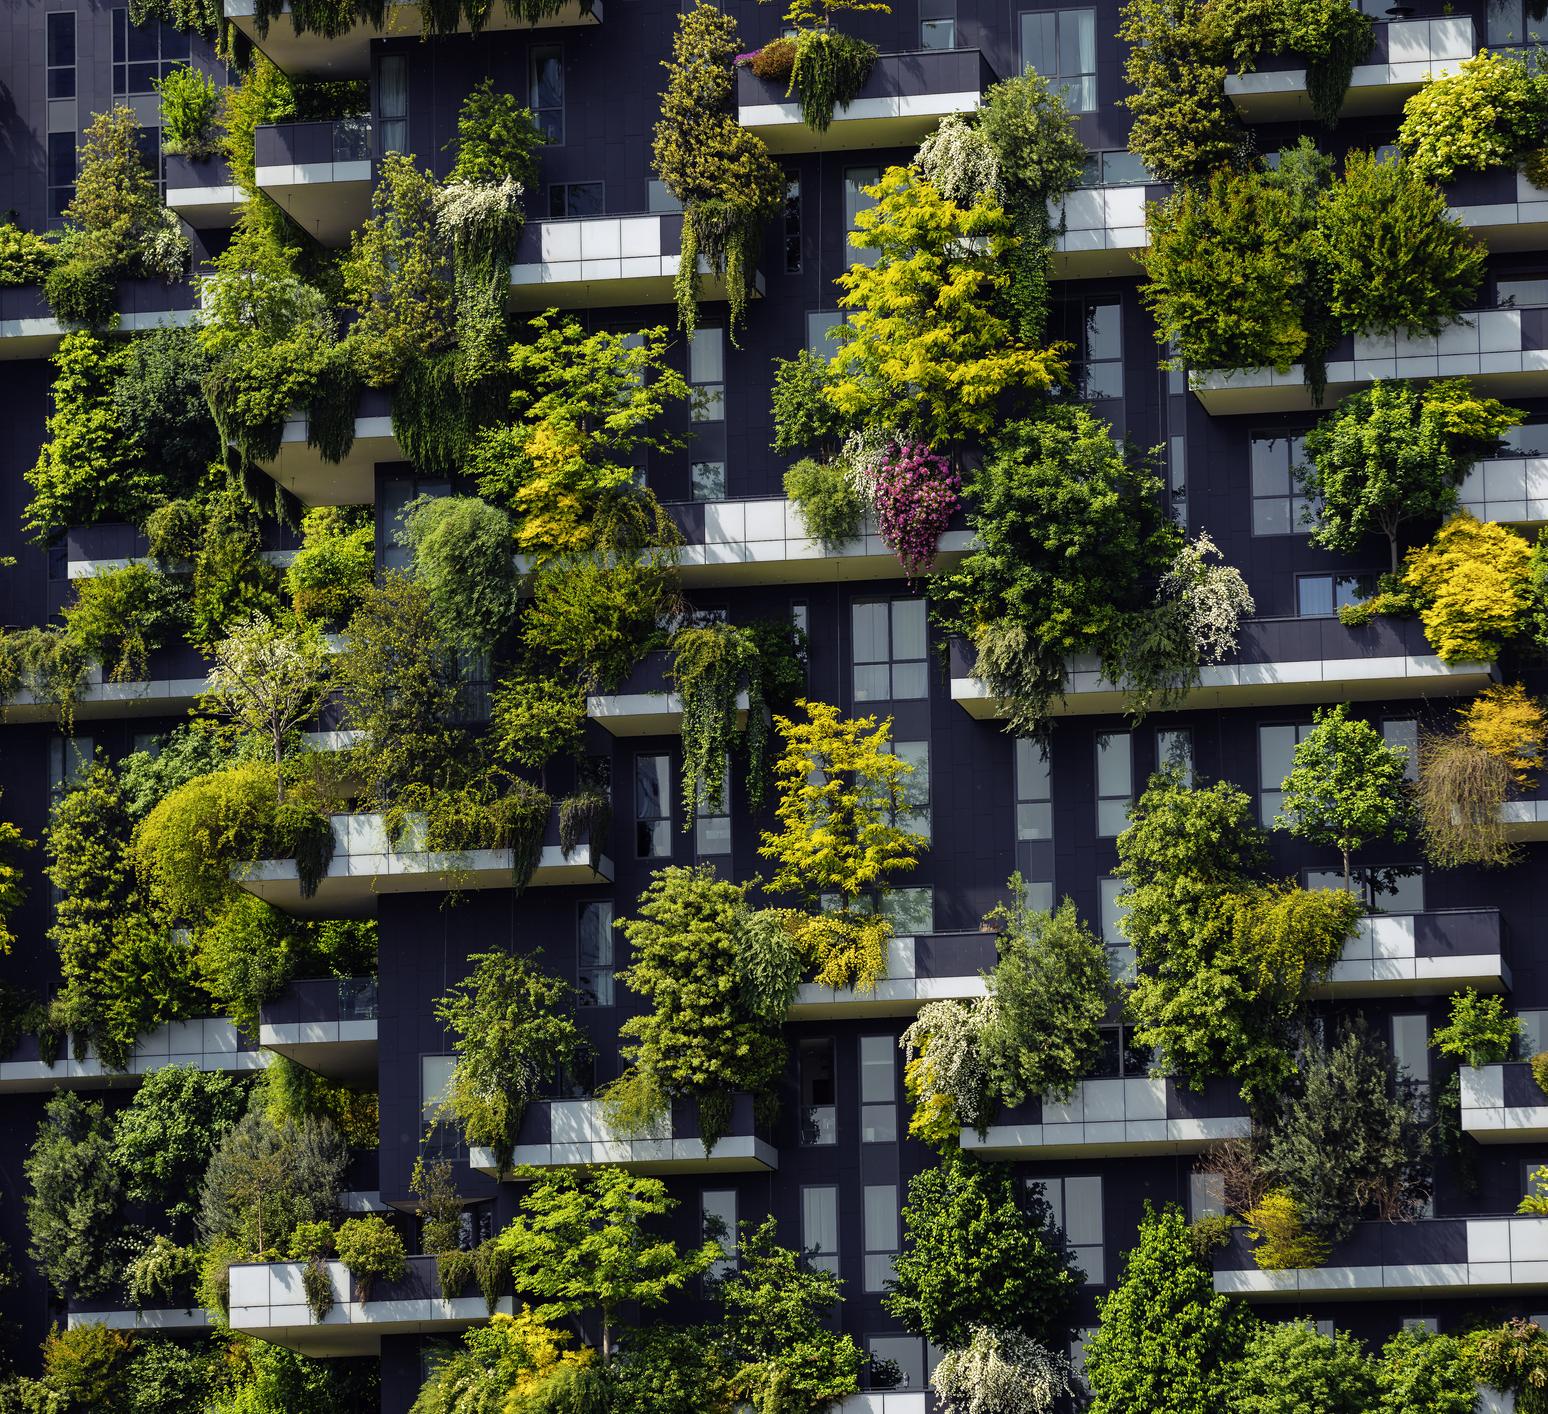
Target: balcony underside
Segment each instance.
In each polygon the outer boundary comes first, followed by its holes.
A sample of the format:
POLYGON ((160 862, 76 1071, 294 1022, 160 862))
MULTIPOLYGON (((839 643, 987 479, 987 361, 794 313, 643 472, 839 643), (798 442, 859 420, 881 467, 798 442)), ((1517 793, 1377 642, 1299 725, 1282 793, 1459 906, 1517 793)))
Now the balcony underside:
POLYGON ((1548 1262, 1446 1262, 1373 1266, 1333 1266, 1287 1271, 1235 1270, 1214 1272, 1214 1290, 1253 1300, 1272 1301, 1362 1299, 1408 1297, 1468 1297, 1499 1294, 1548 1285, 1548 1262))
POLYGON ((1486 1109, 1471 1109, 1465 1106, 1462 1111, 1462 1130, 1475 1141, 1484 1145, 1535 1144, 1548 1141, 1548 1096, 1542 1106, 1514 1106, 1486 1109))
POLYGON ((808 983, 801 985, 787 1015, 793 1020, 911 1016, 929 1002, 940 1000, 969 1000, 985 996, 988 989, 981 975, 958 977, 883 979, 869 992, 852 989, 835 989, 808 983))
POLYGON ((1328 364, 1326 389, 1321 404, 1314 401, 1299 364, 1282 373, 1272 369, 1194 373, 1191 391, 1206 411, 1215 417, 1331 408, 1342 398, 1378 379, 1468 377, 1479 391, 1501 399, 1540 397, 1548 393, 1548 351, 1535 349, 1495 354, 1338 361, 1328 364))
POLYGON ((1323 998, 1447 995, 1468 987, 1483 993, 1499 993, 1510 989, 1510 969, 1499 954, 1484 954, 1342 961, 1335 964, 1327 980, 1312 989, 1312 996, 1323 998))
MULTIPOLYGON (((337 1302, 320 1323, 314 1320, 305 1304, 231 1309, 231 1329, 316 1358, 380 1356, 383 1336, 454 1334, 487 1321, 490 1314, 482 1295, 453 1298, 421 1298, 395 1301, 337 1302)), ((511 1297, 500 1297, 495 1311, 511 1315, 513 1307, 511 1297)))
POLYGON ((304 418, 287 422, 278 458, 263 466, 268 475, 307 506, 349 506, 374 504, 376 465, 404 460, 392 429, 390 416, 357 417, 354 444, 340 463, 327 462, 316 447, 307 444, 308 424, 304 418))
MULTIPOLYGON (((88 684, 74 708, 75 719, 83 721, 139 717, 184 715, 208 689, 207 677, 180 679, 163 679, 133 682, 88 684)), ((56 721, 59 710, 51 703, 39 702, 24 688, 0 710, 0 721, 24 724, 56 721)))
POLYGON ((1069 232, 1056 236, 1050 264, 1050 274, 1053 279, 1078 279, 1132 276, 1140 272, 1139 257, 1147 244, 1145 227, 1135 229, 1069 232))
MULTIPOLYGON (((587 715, 615 737, 651 737, 681 734, 683 705, 679 694, 664 693, 633 693, 587 696, 587 715)), ((736 723, 738 730, 745 726, 749 703, 748 693, 741 691, 736 696, 736 723)))
POLYGON ((1501 808, 1501 816, 1507 837, 1516 842, 1531 842, 1548 840, 1548 800, 1507 801, 1501 808))
POLYGON ((976 112, 982 102, 980 93, 974 91, 856 99, 850 106, 836 108, 830 125, 824 133, 813 130, 802 120, 800 104, 796 101, 740 106, 738 112, 740 126, 760 137, 775 155, 917 146, 948 114, 976 112))
MULTIPOLYGON (((0 320, 0 360, 14 361, 49 358, 58 347, 65 331, 64 326, 51 317, 0 320)), ((116 329, 125 333, 143 332, 160 327, 192 327, 198 320, 199 310, 172 310, 146 313, 120 313, 116 329)))
MULTIPOLYGON (((832 547, 806 539, 779 539, 689 544, 679 550, 678 561, 685 585, 704 587, 817 583, 904 579, 904 567, 879 536, 868 535, 832 547)), ((973 539, 970 531, 952 530, 942 534, 935 561, 936 569, 953 569, 967 552, 973 539)))
POLYGON ((350 234, 369 216, 372 190, 372 165, 369 160, 268 165, 256 169, 257 185, 301 227, 327 248, 339 247, 347 243, 350 234))
POLYGON ((1067 1124, 1019 1124, 991 1125, 982 1138, 969 1127, 961 1131, 961 1147, 986 1159, 1034 1159, 1115 1157, 1194 1154, 1228 1141, 1250 1137, 1251 1120, 1244 1116, 1203 1119, 1134 1120, 1067 1124))
POLYGON ((378 1068, 378 1024, 376 1020, 356 1021, 265 1024, 260 1027, 260 1046, 284 1056, 311 1071, 340 1082, 375 1079, 378 1068))
MULTIPOLYGON (((769 1172, 779 1170, 778 1153, 769 1142, 749 1135, 725 1135, 708 1155, 698 1138, 582 1141, 517 1145, 510 1169, 526 1166, 547 1167, 614 1165, 641 1174, 664 1175, 769 1172)), ((472 1147, 468 1163, 474 1171, 499 1179, 502 1175, 491 1149, 472 1147)))
POLYGON ((166 205, 196 230, 229 228, 235 224, 246 203, 246 196, 240 188, 233 185, 181 188, 168 188, 165 199, 166 205))

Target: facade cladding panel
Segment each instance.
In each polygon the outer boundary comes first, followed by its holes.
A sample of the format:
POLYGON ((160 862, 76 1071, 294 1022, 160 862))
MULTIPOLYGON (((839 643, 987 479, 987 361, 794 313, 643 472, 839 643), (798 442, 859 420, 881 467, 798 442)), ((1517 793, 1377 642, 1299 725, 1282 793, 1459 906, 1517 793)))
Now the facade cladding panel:
MULTIPOLYGON (((898 1036, 940 975, 933 959, 971 955, 973 978, 993 957, 939 939, 975 933, 1018 869, 1041 900, 1070 899, 1093 927, 1116 928, 1116 840, 1129 802, 1155 770, 1184 751, 1195 780, 1232 780, 1272 820, 1276 762, 1326 696, 1245 694, 1132 722, 1118 712, 1062 718, 1040 755, 954 701, 945 653, 911 647, 928 580, 909 584, 885 558, 785 548, 805 570, 686 575, 693 607, 737 622, 796 616, 810 635, 808 695, 851 713, 889 713, 912 761, 928 762, 930 847, 903 883, 928 892, 908 1001, 850 1009, 807 996, 786 1029, 790 1059, 776 1120, 744 1136, 756 1162, 718 1172, 663 1164, 678 1239, 697 1239, 703 1212, 777 1218, 785 1242, 806 1244, 845 1281, 841 1327, 895 1362, 907 1390, 922 1390, 931 1354, 884 1309, 881 1288, 899 1235, 883 1210, 936 1156, 909 1138, 898 1036)), ((730 879, 769 872, 757 849, 771 812, 751 813, 734 765, 728 826, 684 831, 680 750, 662 675, 624 688, 659 724, 587 727, 586 752, 608 759, 614 810, 602 870, 516 893, 488 872, 450 905, 444 892, 338 891, 380 920, 379 984, 369 1003, 354 994, 288 1003, 273 1017, 356 1084, 369 1066, 380 1095, 379 1202, 403 1209, 451 1048, 433 1004, 491 946, 541 951, 545 965, 580 985, 597 1065, 561 1102, 620 1074, 619 1024, 642 1005, 614 976, 629 948, 604 920, 628 917, 654 870, 710 857, 730 879)), ((369 81, 372 160, 397 147, 446 175, 461 101, 484 78, 536 105, 547 133, 518 265, 552 267, 573 234, 558 227, 621 219, 617 231, 658 243, 635 258, 675 258, 680 218, 654 182, 650 141, 679 7, 661 0, 607 0, 600 20, 426 41, 388 30, 348 61, 369 81)), ((1070 344, 1099 410, 1134 447, 1166 447, 1189 533, 1206 531, 1247 580, 1262 620, 1307 620, 1247 639, 1297 643, 1296 661, 1369 656, 1330 617, 1359 579, 1387 569, 1384 544, 1339 554, 1311 545, 1284 466, 1317 412, 1211 412, 1164 368, 1132 260, 1083 265, 1072 254, 1053 287, 1053 330, 1070 344)), ((821 144, 771 136, 792 202, 766 232, 759 265, 763 288, 736 343, 722 337, 725 303, 704 302, 694 352, 676 335, 669 356, 710 412, 670 415, 689 447, 648 456, 643 475, 694 540, 723 520, 709 500, 777 501, 790 458, 771 451, 770 360, 793 356, 834 319, 856 183, 909 158, 924 131, 893 115, 929 107, 903 78, 854 119, 852 149, 842 111, 821 144)), ((1129 123, 1115 0, 1083 9, 927 0, 842 18, 888 57, 950 44, 977 57, 936 67, 959 88, 1045 63, 1077 112, 1077 132, 1114 188, 1148 181, 1125 151, 1129 123)), ((53 75, 46 22, 68 5, 0 6, 0 202, 24 228, 48 230, 63 176, 48 155, 116 100, 115 32, 125 12, 101 5, 73 9, 73 80, 53 75)), ((1196 1181, 1197 1146, 1161 1140, 1126 1154, 1119 1140, 1008 1153, 1021 1178, 1043 1186, 1086 1275, 1071 1333, 1092 1324, 1148 1202, 1205 1212, 1211 1188, 1196 1181)), ((1455 946, 1504 963, 1488 974, 1539 1031, 1548 1015, 1539 842, 1503 870, 1428 870, 1403 896, 1421 958, 1452 948, 1448 912, 1489 911, 1486 939, 1455 946)), ((49 340, 5 361, 0 439, 0 553, 17 559, 0 579, 0 616, 8 626, 42 626, 64 604, 70 554, 26 536, 27 483, 50 407, 49 340)), ((0 1139, 11 1156, 0 1230, 22 1274, 0 1302, 31 1351, 61 1310, 28 1260, 21 1161, 39 1126, 48 1083, 11 1085, 0 1069, 0 1139)), ((1335 1300, 1304 1289, 1297 1310, 1376 1340, 1418 1317, 1452 1331, 1487 1310, 1532 1315, 1530 1295, 1498 1290, 1475 1299, 1439 1288, 1335 1300)), ((51 724, 17 712, 0 727, 4 814, 39 840, 67 757, 51 724)), ((601 271, 533 276, 555 286, 518 305, 564 304, 588 329, 633 330, 672 323, 671 267, 660 264, 615 301, 601 271)), ((1474 1154, 1472 1187, 1442 1164, 1432 1205, 1437 1219, 1491 1218, 1514 1211, 1531 1146, 1495 1142, 1474 1154)), ((58 985, 42 850, 31 851, 6 975, 41 994, 58 985)), ((1446 998, 1411 986, 1384 993, 1378 980, 1318 1006, 1364 1012, 1374 1032, 1407 1049, 1446 1018, 1446 998)), ((186 703, 146 700, 120 714, 107 693, 76 734, 112 761, 176 725, 186 703)), ((406 1414, 443 1328, 385 1328, 378 1338, 384 1412, 406 1414)), ((1412 689, 1394 668, 1391 697, 1361 691, 1357 711, 1399 740, 1452 719, 1445 687, 1412 689)), ((479 1172, 444 1125, 429 1141, 453 1159, 479 1231, 495 1231, 515 1213, 522 1187, 479 1172)), ((396 454, 359 469, 384 517, 416 495, 468 487, 419 474, 396 454)), ((1393 142, 1397 111, 1374 104, 1318 140, 1335 149, 1393 142)), ((1276 870, 1297 877, 1334 870, 1337 856, 1277 833, 1270 842, 1276 870)), ((1496 249, 1486 283, 1541 284, 1542 249, 1496 249)), ((33 291, 0 291, 0 344, 45 312, 33 291)), ((727 4, 749 49, 779 31, 772 10, 739 0, 727 4)), ((1359 861, 1371 870, 1417 866, 1421 851, 1411 843, 1373 846, 1359 861)), ((1168 1087, 1166 1124, 1231 1118, 1233 1102, 1192 1109, 1168 1087)), ((218 255, 230 237, 226 222, 188 232, 196 264, 218 255)), ((361 446, 391 445, 380 393, 359 419, 361 446)), ((1274 148, 1314 129, 1310 119, 1267 124, 1259 146, 1274 148)), ((797 544, 746 516, 736 545, 797 544)), ((570 1109, 531 1117, 531 1133, 556 1146, 570 1109)), ((219 79, 227 72, 204 39, 191 38, 191 63, 219 79)), ((1532 425, 1548 422, 1548 399, 1510 392, 1532 425)), ((1458 1262, 1403 1248, 1400 1230, 1385 1263, 1458 1262)), ((403 563, 390 524, 377 524, 378 561, 403 563)), ((1541 348, 1536 312, 1523 310, 1523 347, 1541 348)), ((115 563, 144 551, 129 531, 111 551, 115 563)), ((1483 0, 1464 0, 1475 30, 1488 32, 1483 0)), ((192 297, 174 290, 163 308, 187 313, 192 297)), ((679 1314, 707 1314, 696 1287, 679 1314)), ((134 289, 125 312, 156 313, 134 289)), ((275 530, 276 555, 296 543, 275 530)))

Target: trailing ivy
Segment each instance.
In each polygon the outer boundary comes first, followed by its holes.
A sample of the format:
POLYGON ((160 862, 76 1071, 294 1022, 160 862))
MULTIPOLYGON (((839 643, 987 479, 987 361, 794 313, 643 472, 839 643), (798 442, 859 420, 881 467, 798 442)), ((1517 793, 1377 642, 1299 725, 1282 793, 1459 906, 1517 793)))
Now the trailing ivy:
POLYGON ((846 108, 858 95, 868 79, 878 56, 876 47, 829 27, 804 28, 797 32, 789 92, 798 96, 804 123, 816 133, 826 132, 838 107, 846 108))

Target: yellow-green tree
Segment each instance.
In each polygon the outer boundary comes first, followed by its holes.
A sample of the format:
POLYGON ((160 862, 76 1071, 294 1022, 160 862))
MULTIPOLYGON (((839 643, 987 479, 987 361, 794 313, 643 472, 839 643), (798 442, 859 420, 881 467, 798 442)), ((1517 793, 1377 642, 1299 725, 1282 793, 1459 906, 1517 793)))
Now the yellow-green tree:
POLYGON ((1494 661, 1504 644, 1522 632, 1530 609, 1531 545, 1522 537, 1500 524, 1480 522, 1467 511, 1460 511, 1443 525, 1428 545, 1410 552, 1404 564, 1403 585, 1413 595, 1427 639, 1443 662, 1494 661))

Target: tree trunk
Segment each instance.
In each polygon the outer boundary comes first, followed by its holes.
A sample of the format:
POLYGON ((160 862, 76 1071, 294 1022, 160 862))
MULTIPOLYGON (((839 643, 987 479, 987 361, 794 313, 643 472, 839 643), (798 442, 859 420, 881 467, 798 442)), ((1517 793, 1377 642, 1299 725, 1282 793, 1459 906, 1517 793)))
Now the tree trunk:
POLYGON ((1351 859, 1350 851, 1347 847, 1341 850, 1343 861, 1344 885, 1346 892, 1352 892, 1351 859))
POLYGON ((276 770, 277 799, 280 804, 284 803, 285 796, 282 769, 283 735, 281 731, 276 730, 274 738, 274 762, 276 770))

